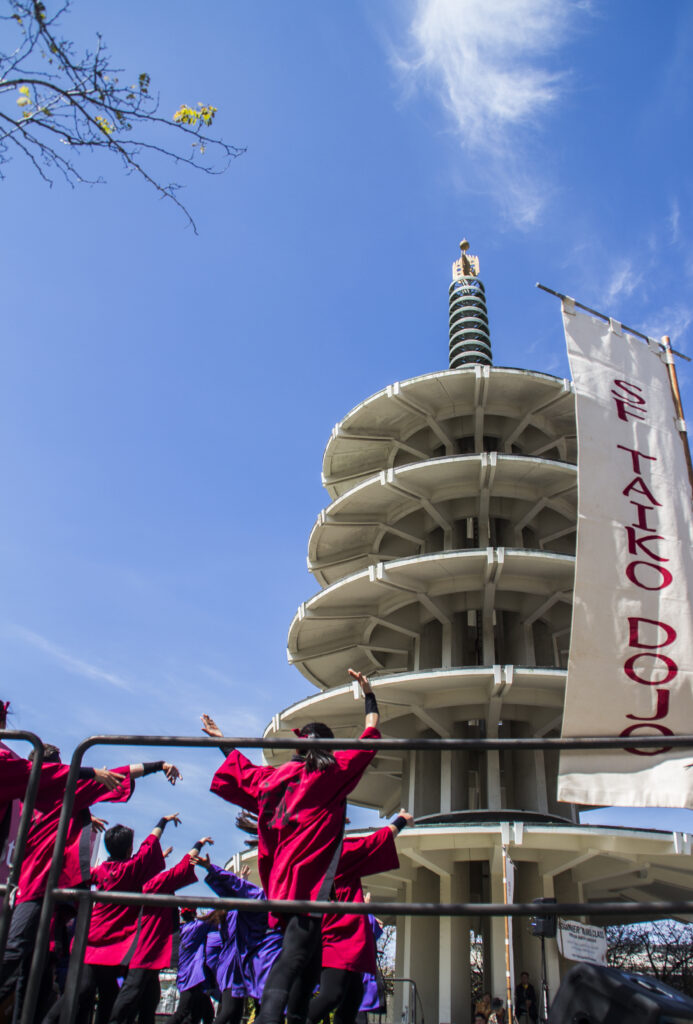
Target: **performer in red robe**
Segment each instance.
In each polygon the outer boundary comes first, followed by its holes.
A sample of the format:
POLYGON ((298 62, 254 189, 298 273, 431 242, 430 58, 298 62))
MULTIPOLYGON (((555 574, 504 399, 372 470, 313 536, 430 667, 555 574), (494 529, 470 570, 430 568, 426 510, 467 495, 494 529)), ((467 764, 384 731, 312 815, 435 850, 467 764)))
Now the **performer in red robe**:
MULTIPOLYGON (((347 796, 356 786, 375 754, 373 750, 330 751, 316 749, 296 753, 290 761, 276 768, 255 765, 236 750, 231 750, 212 780, 211 790, 225 799, 258 815, 258 866, 262 885, 269 899, 319 900, 329 898, 340 856, 345 818, 347 796)), ((284 925, 284 939, 281 952, 270 972, 264 992, 258 1024, 280 1024, 290 991, 294 985, 298 993, 303 991, 313 975, 312 964, 320 965, 321 916, 292 915, 280 922, 284 925)), ((378 709, 369 681, 363 674, 350 669, 349 674, 358 680, 365 698, 366 712, 364 739, 380 739, 378 709)), ((333 738, 333 732, 324 723, 310 723, 298 732, 300 737, 333 738)), ((223 732, 206 714, 203 718, 203 729, 208 735, 223 737, 223 732)), ((292 993, 291 1005, 298 1005, 301 997, 292 993)))
MULTIPOLYGON (((308 1023, 314 1024, 335 1010, 334 1024, 355 1024, 363 993, 363 974, 376 974, 376 951, 374 935, 367 916, 335 914, 323 916, 322 935, 322 970, 320 976, 320 992, 311 1000, 308 1012, 308 1023)), ((338 902, 365 902, 361 881, 364 876, 396 869, 399 863, 394 840, 399 831, 414 819, 404 809, 391 824, 364 837, 345 837, 335 882, 335 897, 338 902)))
MULTIPOLYGON (((14 986, 15 994, 15 1019, 19 1019, 24 993, 25 980, 33 953, 34 942, 55 843, 69 767, 60 763, 60 750, 52 745, 44 745, 44 763, 56 765, 54 773, 48 776, 50 784, 40 788, 35 805, 20 875, 16 899, 5 956, 0 971, 0 1002, 14 986)), ((80 771, 67 835, 64 864, 59 881, 61 885, 75 886, 89 882, 90 865, 88 855, 91 826, 90 805, 99 802, 120 802, 129 800, 134 790, 134 779, 161 770, 173 784, 179 776, 178 768, 162 761, 146 764, 136 764, 113 769, 83 767, 80 771)))
MULTIPOLYGON (((137 933, 137 944, 129 964, 128 974, 113 1006, 110 1017, 111 1024, 126 1024, 137 1012, 139 1024, 154 1024, 156 1008, 160 999, 159 971, 171 966, 174 931, 178 930, 178 908, 143 906, 137 933)), ((206 843, 212 843, 211 837, 204 837, 172 868, 156 875, 142 886, 143 893, 174 893, 184 887, 195 883, 197 879, 192 858, 197 855, 206 843)))

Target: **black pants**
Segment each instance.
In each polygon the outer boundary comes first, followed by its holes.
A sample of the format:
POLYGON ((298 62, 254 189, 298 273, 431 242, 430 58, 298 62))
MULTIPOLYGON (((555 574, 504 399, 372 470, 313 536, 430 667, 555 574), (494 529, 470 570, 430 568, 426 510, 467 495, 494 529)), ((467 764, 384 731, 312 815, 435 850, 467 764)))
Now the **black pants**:
MULTIPOLYGON (((122 966, 84 964, 82 968, 78 997, 76 1024, 90 1024, 95 1000, 98 995, 95 1024, 106 1024, 110 1021, 112 1008, 119 993, 118 980, 125 970, 122 966)), ((43 1020, 43 1024, 58 1024, 64 999, 64 995, 53 1006, 43 1020)))
POLYGON ((222 992, 221 999, 217 1013, 214 1019, 214 1024, 240 1024, 243 1014, 245 1003, 245 997, 233 996, 231 990, 229 989, 222 992))
POLYGON ((321 971, 319 993, 311 1000, 308 1012, 308 1023, 314 1024, 335 1009, 334 1024, 354 1024, 363 996, 363 975, 359 972, 327 967, 321 971))
MULTIPOLYGON (((14 1008, 12 1023, 16 1024, 20 1017, 24 999, 26 984, 33 955, 41 908, 41 900, 18 903, 14 909, 4 958, 0 967, 0 1004, 6 999, 10 992, 14 989, 14 1008)), ((47 963, 40 988, 37 1015, 39 1020, 50 1003, 52 967, 47 963)))
POLYGON ((271 969, 261 999, 261 1006, 258 1024, 279 1024, 283 1020, 285 1007, 287 1024, 301 1024, 305 1021, 312 992, 319 978, 321 957, 321 917, 294 916, 289 919, 284 935, 282 949, 271 969))
POLYGON ((201 1020, 203 1024, 212 1024, 215 1015, 213 1005, 209 996, 204 989, 204 982, 181 992, 177 1011, 168 1019, 168 1024, 198 1024, 201 1020))
POLYGON ((154 1024, 156 1008, 160 999, 160 986, 158 970, 142 968, 130 969, 112 1007, 109 1020, 113 1024, 127 1024, 138 1016, 140 1024, 154 1024))

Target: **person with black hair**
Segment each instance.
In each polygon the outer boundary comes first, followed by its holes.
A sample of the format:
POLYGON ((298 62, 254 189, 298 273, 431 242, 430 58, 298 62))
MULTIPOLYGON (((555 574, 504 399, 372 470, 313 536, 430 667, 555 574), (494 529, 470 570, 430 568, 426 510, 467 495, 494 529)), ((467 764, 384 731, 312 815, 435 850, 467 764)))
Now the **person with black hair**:
MULTIPOLYGON (((115 904, 97 903, 93 907, 84 959, 78 999, 77 1023, 85 1024, 90 1021, 95 998, 98 994, 97 1024, 107 1024, 118 992, 118 978, 122 975, 134 949, 140 907, 115 904)), ((161 818, 133 856, 134 830, 119 824, 105 831, 104 842, 109 858, 91 871, 91 883, 97 890, 108 891, 140 892, 145 884, 166 866, 159 840, 168 822, 173 821, 176 826, 181 823, 178 814, 173 813, 161 818)), ((54 1024, 59 1020, 63 999, 58 999, 44 1019, 44 1024, 54 1024)))
MULTIPOLYGON (((160 908, 143 905, 137 932, 137 943, 129 963, 128 973, 111 1012, 111 1024, 127 1024, 137 1010, 140 1024, 154 1024, 156 1008, 159 1002, 161 993, 159 978, 159 971, 170 967, 173 948, 173 933, 178 930, 178 914, 175 908, 165 907, 160 908)), ((191 850, 173 867, 156 875, 142 886, 143 893, 173 893, 197 881, 194 865, 202 847, 214 841, 207 835, 196 842, 191 850)))
MULTIPOLYGON (((376 951, 373 931, 366 916, 350 914, 325 915, 322 920, 322 969, 319 976, 320 991, 310 1002, 307 1013, 308 1024, 315 1024, 335 1010, 334 1024, 355 1024, 363 994, 364 973, 376 975, 376 951)), ((365 836, 346 836, 335 879, 334 892, 337 902, 364 902, 362 877, 396 869, 400 865, 394 841, 400 830, 413 821, 412 815, 403 808, 390 824, 365 836)), ((294 1016, 299 1017, 303 1008, 294 1007, 294 1016)))
MULTIPOLYGON (((19 1019, 23 1003, 25 982, 32 956, 41 907, 53 854, 69 767, 61 762, 60 749, 47 743, 44 747, 44 763, 41 771, 47 782, 41 785, 36 798, 32 821, 28 834, 5 955, 0 970, 0 1003, 14 987, 14 1022, 19 1019)), ((181 775, 175 765, 160 761, 147 764, 124 765, 115 769, 84 767, 80 769, 68 829, 60 885, 74 887, 89 883, 92 818, 89 809, 92 804, 103 802, 127 802, 134 791, 135 779, 160 770, 173 785, 181 775)), ((50 995, 50 968, 47 963, 41 991, 39 1017, 44 1013, 50 995)))
MULTIPOLYGON (((236 750, 231 750, 212 780, 211 791, 258 816, 258 865, 262 886, 269 899, 316 900, 329 898, 341 852, 347 796, 356 786, 375 754, 374 750, 364 749, 335 751, 315 749, 297 751, 291 760, 275 768, 255 765, 236 750)), ((258 1024, 280 1024, 292 989, 291 1005, 300 1005, 303 993, 320 964, 321 917, 301 914, 280 919, 284 931, 282 949, 269 974, 263 996, 258 1024)), ((362 673, 349 668, 349 674, 358 681, 365 699, 365 729, 360 739, 380 739, 377 703, 368 680, 362 673)), ((299 737, 332 738, 334 733, 325 724, 313 722, 298 731, 299 737)), ((223 733, 212 719, 203 715, 203 732, 222 739, 223 733)))

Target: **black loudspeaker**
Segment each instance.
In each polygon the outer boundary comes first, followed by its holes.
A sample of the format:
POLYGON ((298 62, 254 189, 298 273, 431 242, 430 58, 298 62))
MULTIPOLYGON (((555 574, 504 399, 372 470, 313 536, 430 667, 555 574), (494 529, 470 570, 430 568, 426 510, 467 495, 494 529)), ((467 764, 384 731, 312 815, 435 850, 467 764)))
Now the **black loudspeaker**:
MULTIPOLYGON (((555 938, 557 929, 556 914, 538 914, 530 919, 529 924, 529 930, 534 936, 546 938, 555 938)), ((556 903, 556 899, 551 897, 536 898, 532 902, 538 906, 544 908, 556 903)))
POLYGON ((612 968, 580 963, 570 970, 563 980, 550 1010, 549 1017, 551 1024, 674 1024, 693 1020, 693 1000, 668 986, 653 977, 625 972, 612 968))

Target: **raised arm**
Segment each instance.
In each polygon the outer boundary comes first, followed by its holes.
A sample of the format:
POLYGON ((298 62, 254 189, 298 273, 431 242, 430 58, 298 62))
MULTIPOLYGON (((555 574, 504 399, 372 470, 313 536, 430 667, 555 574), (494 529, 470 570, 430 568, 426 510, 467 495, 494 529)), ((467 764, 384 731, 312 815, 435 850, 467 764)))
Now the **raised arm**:
POLYGON ((175 785, 177 780, 182 780, 182 776, 178 768, 174 764, 163 761, 148 762, 130 765, 130 772, 133 779, 139 778, 153 773, 162 772, 171 785, 175 785))
POLYGON ((173 821, 176 828, 181 822, 181 821, 178 813, 173 813, 159 819, 156 825, 150 834, 159 841, 168 822, 173 821))
POLYGON ((379 713, 376 699, 374 695, 368 678, 362 673, 349 668, 348 671, 350 676, 358 681, 365 699, 365 729, 372 728, 377 729, 379 725, 379 713))

